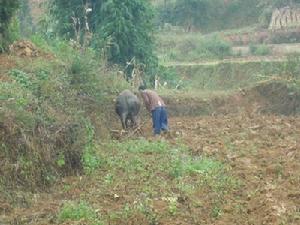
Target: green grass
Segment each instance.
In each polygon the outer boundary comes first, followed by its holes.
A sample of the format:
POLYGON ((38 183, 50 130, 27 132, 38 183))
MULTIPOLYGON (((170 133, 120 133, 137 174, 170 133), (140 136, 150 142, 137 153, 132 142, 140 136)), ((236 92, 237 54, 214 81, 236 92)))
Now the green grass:
POLYGON ((88 222, 89 225, 103 225, 103 224, 98 217, 99 217, 95 211, 88 203, 84 201, 79 201, 81 202, 68 202, 64 204, 60 211, 58 215, 58 218, 59 222, 71 221, 75 222, 76 221, 84 221, 88 222))
POLYGON ((270 47, 266 45, 262 45, 264 44, 260 45, 250 45, 250 51, 252 55, 262 56, 269 55, 270 55, 271 51, 270 47))
POLYGON ((114 148, 116 148, 122 151, 127 151, 131 153, 143 153, 147 154, 154 153, 165 153, 168 149, 169 147, 166 141, 151 142, 145 139, 141 139, 139 140, 128 140, 124 142, 118 142, 116 141, 111 143, 111 147, 114 148))
POLYGON ((113 187, 125 186, 130 189, 130 194, 134 199, 134 204, 127 202, 122 209, 110 211, 109 218, 115 220, 122 220, 126 221, 131 215, 142 214, 149 223, 154 222, 161 216, 172 217, 182 213, 183 208, 179 204, 178 199, 186 195, 194 203, 202 201, 201 197, 195 194, 201 192, 209 198, 208 207, 213 211, 213 205, 217 202, 220 209, 222 208, 226 195, 239 187, 239 181, 231 175, 231 168, 225 164, 212 157, 196 157, 191 155, 189 148, 178 140, 177 143, 171 144, 165 141, 152 141, 143 139, 133 140, 115 141, 102 144, 100 155, 105 161, 101 168, 102 173, 96 175, 98 180, 98 188, 104 192, 112 190, 113 187), (154 206, 155 199, 165 202, 167 206, 165 211, 157 212, 154 206))
POLYGON ((94 151, 97 147, 94 143, 94 127, 101 123, 101 131, 103 135, 109 135, 109 128, 103 123, 106 119, 108 109, 101 106, 111 104, 113 95, 130 86, 125 80, 117 76, 116 69, 109 69, 104 67, 101 61, 91 49, 81 53, 66 42, 58 40, 51 40, 47 41, 37 36, 31 38, 41 52, 39 57, 31 59, 11 56, 10 60, 14 62, 14 68, 1 68, 1 76, 6 77, 5 81, 0 83, 0 97, 1 101, 0 114, 1 132, 6 133, 0 139, 0 145, 12 151, 0 151, 0 157, 8 165, 21 165, 17 175, 13 169, 7 170, 0 168, 0 173, 5 177, 4 181, 11 187, 23 186, 33 188, 40 186, 46 187, 56 179, 66 175, 82 172, 91 173, 100 166, 102 161, 94 151), (91 118, 93 112, 97 112, 97 119, 91 118))
POLYGON ((162 62, 169 61, 175 61, 186 62, 197 61, 215 59, 222 59, 227 56, 231 56, 231 44, 223 39, 218 35, 204 36, 200 34, 191 33, 193 34, 166 35, 157 35, 157 45, 158 43, 157 52, 159 58, 162 62))
POLYGON ((292 79, 296 82, 300 79, 296 76, 299 74, 298 57, 293 57, 285 62, 258 62, 236 63, 223 63, 216 65, 204 65, 182 66, 174 66, 178 74, 182 74, 185 81, 182 88, 188 90, 202 90, 199 92, 212 91, 222 91, 235 90, 239 88, 251 87, 258 82, 274 78, 285 79, 287 78, 292 79))

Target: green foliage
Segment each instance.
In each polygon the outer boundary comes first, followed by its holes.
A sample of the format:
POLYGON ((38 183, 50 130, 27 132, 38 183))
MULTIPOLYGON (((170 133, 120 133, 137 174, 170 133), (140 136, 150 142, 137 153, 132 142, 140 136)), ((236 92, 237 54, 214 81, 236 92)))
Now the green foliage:
POLYGON ((88 203, 84 201, 80 201, 79 203, 75 202, 69 202, 65 203, 58 215, 58 219, 60 222, 71 221, 85 221, 92 225, 99 225, 103 224, 98 217, 98 216, 95 211, 88 203))
POLYGON ((215 203, 215 204, 212 209, 211 212, 211 217, 215 218, 216 219, 218 218, 222 215, 223 211, 222 213, 222 208, 221 208, 219 203, 215 203))
POLYGON ((300 42, 300 33, 296 31, 292 32, 276 32, 271 34, 270 37, 270 42, 274 44, 291 43, 296 43, 300 42))
POLYGON ((20 29, 19 22, 16 17, 13 17, 11 20, 10 25, 9 23, 8 32, 7 39, 9 42, 7 43, 12 43, 20 38, 20 29))
POLYGON ((29 75, 24 72, 17 69, 12 69, 9 73, 15 80, 17 82, 22 86, 25 88, 32 88, 32 83, 29 77, 29 75))
POLYGON ((101 164, 102 163, 99 156, 97 156, 96 151, 95 152, 96 148, 94 141, 94 138, 95 134, 93 125, 88 121, 85 122, 86 132, 86 136, 87 138, 82 158, 84 168, 85 172, 89 174, 96 170, 101 164))
MULTIPOLYGON (((176 69, 179 74, 187 74, 191 75, 186 78, 186 85, 194 89, 211 91, 212 90, 235 90, 239 88, 249 87, 257 82, 271 79, 277 76, 282 78, 289 74, 288 71, 293 71, 292 73, 297 75, 298 67, 291 66, 294 65, 298 65, 295 63, 287 64, 287 62, 260 62, 238 63, 229 63, 222 63, 215 65, 196 65, 188 67, 184 66, 176 66, 176 69), (296 68, 296 70, 292 69, 296 68)), ((297 61, 297 57, 293 59, 297 61)))
MULTIPOLYGON (((89 111, 96 111, 102 115, 106 109, 101 106, 111 100, 106 96, 124 87, 124 83, 116 78, 116 72, 104 69, 100 66, 93 51, 86 51, 83 55, 61 40, 50 40, 46 41, 35 35, 33 39, 37 46, 50 53, 49 55, 55 54, 55 58, 39 57, 29 63, 27 58, 18 58, 15 68, 11 69, 4 75, 8 81, 0 83, 0 98, 1 102, 0 113, 0 129, 3 134, 0 138, 0 147, 5 146, 5 150, 0 151, 0 157, 6 166, 0 168, 0 174, 6 185, 13 188, 20 185, 34 189, 38 186, 43 187, 52 183, 55 179, 65 175, 84 171, 89 174, 101 165, 102 160, 96 153, 98 148, 94 142, 94 122, 89 122, 89 111), (13 170, 15 164, 20 165, 20 171, 13 170), (81 75, 80 81, 76 82, 74 76, 81 75)), ((105 124, 100 120, 102 132, 106 132, 105 124)))
POLYGON ((221 4, 221 1, 216 0, 210 1, 212 0, 177 0, 175 6, 175 11, 176 17, 182 25, 185 25, 188 32, 190 30, 191 26, 200 26, 206 24, 210 14, 212 13, 212 9, 214 8, 214 9, 218 8, 218 4, 221 4))
MULTIPOLYGON (((231 168, 225 164, 212 157, 196 157, 192 155, 189 148, 179 140, 175 143, 171 144, 167 142, 138 139, 140 140, 132 140, 116 141, 103 144, 101 151, 106 161, 102 175, 101 189, 110 190, 117 185, 126 184, 135 195, 139 195, 134 204, 129 204, 123 209, 114 212, 109 215, 108 222, 118 218, 118 221, 127 221, 128 217, 137 213, 142 213, 150 223, 156 223, 159 219, 161 215, 175 216, 182 213, 182 209, 179 198, 193 198, 193 204, 197 202, 197 193, 204 193, 206 199, 210 199, 212 204, 208 206, 208 210, 212 210, 215 202, 221 211, 227 194, 239 187, 239 182, 231 174, 231 168), (166 206, 159 214, 153 206, 156 200, 165 202, 166 206)), ((119 199, 118 194, 114 198, 119 199)))
POLYGON ((73 0, 72 2, 67 0, 51 0, 49 6, 49 12, 53 18, 54 21, 48 21, 54 28, 59 35, 69 39, 73 39, 78 41, 82 41, 81 37, 84 35, 85 29, 84 31, 85 25, 84 17, 85 15, 85 4, 80 0, 73 0), (79 40, 76 39, 79 38, 79 40))
POLYGON ((0 46, 0 52, 6 50, 8 45, 12 40, 11 41, 10 31, 9 26, 10 28, 10 23, 15 13, 19 6, 19 1, 17 0, 0 0, 0 46))
POLYGON ((168 209, 170 214, 174 216, 177 212, 178 211, 177 200, 176 198, 170 198, 169 201, 168 209))
POLYGON ((178 83, 181 79, 180 75, 178 74, 174 68, 167 67, 161 66, 159 66, 158 72, 160 80, 160 83, 163 84, 165 82, 167 82, 167 88, 175 88, 178 83))
POLYGON ((81 136, 82 132, 82 126, 74 124, 80 123, 76 117, 79 113, 74 111, 70 106, 66 107, 64 102, 65 94, 70 98, 69 87, 64 86, 67 93, 62 93, 59 87, 65 82, 56 78, 54 80, 50 79, 47 69, 41 70, 36 68, 33 63, 29 66, 35 71, 30 71, 23 67, 25 71, 17 69, 13 69, 9 71, 11 82, 1 82, 1 89, 0 93, 1 99, 0 119, 1 131, 5 133, 0 139, 0 143, 5 145, 10 151, 1 152, 0 155, 6 165, 15 164, 20 165, 18 171, 0 169, 1 176, 10 178, 5 180, 6 184, 10 186, 21 185, 32 188, 47 185, 59 176, 72 171, 80 170, 80 160, 81 150, 85 137, 81 136), (69 118, 72 124, 64 118, 69 118))
POLYGON ((50 12, 56 22, 55 29, 59 35, 69 39, 73 39, 82 45, 84 45, 88 35, 92 34, 90 42, 91 46, 98 51, 99 55, 106 57, 112 63, 117 63, 125 66, 134 56, 137 63, 142 63, 146 65, 146 71, 149 73, 154 73, 153 69, 157 67, 157 60, 153 53, 153 26, 152 22, 153 16, 152 8, 148 1, 144 0, 130 0, 125 1, 117 0, 91 1, 89 6, 92 11, 86 12, 86 5, 80 0, 73 1, 61 0, 51 0, 50 12), (85 27, 87 21, 90 31, 85 27))
POLYGON ((31 15, 30 11, 31 11, 28 0, 24 0, 20 1, 20 9, 18 12, 18 18, 20 26, 20 34, 24 37, 28 37, 32 34, 33 30, 33 24, 31 15))
POLYGON ((251 54, 256 55, 262 56, 269 55, 271 52, 271 50, 269 46, 265 45, 250 45, 250 50, 251 54))
POLYGON ((170 172, 171 175, 175 177, 179 177, 184 175, 187 174, 201 174, 205 176, 212 176, 212 174, 217 174, 224 170, 224 165, 217 161, 209 158, 203 158, 195 160, 193 160, 190 158, 185 158, 185 160, 180 160, 176 159, 172 162, 172 166, 170 172))
POLYGON ((130 152, 135 153, 146 153, 144 154, 151 153, 165 153, 169 147, 167 143, 163 141, 155 142, 151 142, 145 139, 140 139, 142 140, 128 140, 125 142, 112 142, 112 146, 111 147, 120 149, 121 150, 130 152))
POLYGON ((203 39, 202 47, 212 54, 212 55, 222 59, 223 58, 226 56, 232 55, 231 54, 231 44, 222 39, 220 36, 214 35, 210 38, 211 37, 205 37, 207 38, 203 39))
POLYGON ((231 48, 232 50, 231 44, 223 39, 218 35, 203 36, 189 35, 185 36, 181 35, 170 37, 162 34, 159 38, 158 56, 165 61, 196 61, 212 59, 223 59, 224 57, 232 55, 231 48))
POLYGON ((201 158, 201 159, 193 161, 190 162, 185 165, 185 170, 190 173, 199 173, 204 174, 215 173, 223 169, 223 165, 220 162, 206 158, 201 158))
POLYGON ((300 55, 299 53, 295 53, 293 54, 289 54, 287 58, 287 61, 282 64, 281 71, 282 75, 283 75, 290 79, 299 80, 300 78, 300 55))
POLYGON ((1 82, 0 85, 1 89, 0 90, 0 96, 2 108, 0 110, 0 122, 4 123, 6 116, 10 114, 11 112, 17 119, 17 123, 24 125, 25 127, 27 126, 32 128, 34 123, 34 118, 32 114, 26 110, 26 106, 35 104, 35 100, 33 95, 29 91, 25 90, 18 84, 14 84, 6 82, 1 82))
POLYGON ((125 1, 121 0, 115 0, 111 1, 105 1, 101 10, 102 18, 101 25, 98 32, 101 38, 105 40, 110 40, 110 44, 107 57, 111 62, 124 64, 130 61, 134 56, 138 63, 142 63, 146 65, 146 70, 149 71, 152 67, 156 67, 156 59, 153 53, 153 36, 152 38, 153 26, 152 21, 153 15, 151 6, 146 0, 129 0, 125 1))
POLYGON ((156 19, 156 24, 163 26, 166 23, 180 25, 184 27, 186 31, 199 30, 202 32, 209 32, 224 29, 229 29, 246 26, 257 23, 258 18, 262 11, 262 7, 257 7, 260 1, 258 0, 236 0, 232 1, 216 0, 175 0, 173 1, 169 1, 156 5, 157 16, 156 19))

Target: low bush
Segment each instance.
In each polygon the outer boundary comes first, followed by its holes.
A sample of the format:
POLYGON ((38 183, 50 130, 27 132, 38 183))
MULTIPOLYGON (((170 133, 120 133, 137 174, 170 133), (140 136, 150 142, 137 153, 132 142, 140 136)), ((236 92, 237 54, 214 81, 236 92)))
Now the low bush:
POLYGON ((73 48, 65 42, 57 40, 51 40, 47 41, 35 36, 34 41, 43 52, 40 57, 32 59, 14 57, 15 65, 13 69, 2 70, 6 79, 0 82, 0 99, 1 103, 0 112, 0 159, 2 163, 0 169, 1 183, 12 188, 21 186, 34 189, 38 187, 46 187, 58 178, 68 174, 90 173, 100 166, 102 161, 96 154, 97 147, 94 142, 96 127, 101 125, 101 132, 106 132, 104 114, 111 107, 103 108, 102 105, 112 105, 111 96, 122 90, 127 84, 116 76, 116 71, 106 69, 96 58, 93 51, 80 52, 73 48), (99 116, 95 118, 91 113, 97 110, 99 116))
POLYGON ((103 224, 98 217, 99 217, 95 211, 87 202, 83 201, 79 202, 68 202, 64 204, 58 215, 58 219, 60 223, 61 222, 72 221, 72 222, 79 221, 83 222, 84 221, 89 224, 94 225, 101 225, 103 224))
POLYGON ((227 56, 232 56, 232 48, 231 44, 223 39, 218 35, 211 35, 205 37, 201 35, 199 36, 193 35, 195 36, 187 35, 185 36, 181 35, 166 39, 168 38, 162 35, 158 37, 159 42, 158 45, 158 53, 159 57, 165 61, 196 61, 212 59, 222 59, 227 56))
POLYGON ((265 45, 250 45, 250 50, 251 54, 260 56, 269 55, 271 52, 271 50, 269 46, 265 45))

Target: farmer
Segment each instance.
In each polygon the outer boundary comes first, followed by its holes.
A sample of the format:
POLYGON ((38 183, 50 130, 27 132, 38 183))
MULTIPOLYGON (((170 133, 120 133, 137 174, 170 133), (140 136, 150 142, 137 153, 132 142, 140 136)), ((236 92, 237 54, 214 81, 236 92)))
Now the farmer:
POLYGON ((166 106, 164 102, 160 96, 154 91, 146 89, 147 88, 143 85, 142 84, 139 88, 143 101, 148 111, 151 112, 152 116, 152 120, 154 132, 154 135, 160 135, 161 131, 166 132, 168 131, 168 120, 167 111, 165 107, 166 106))

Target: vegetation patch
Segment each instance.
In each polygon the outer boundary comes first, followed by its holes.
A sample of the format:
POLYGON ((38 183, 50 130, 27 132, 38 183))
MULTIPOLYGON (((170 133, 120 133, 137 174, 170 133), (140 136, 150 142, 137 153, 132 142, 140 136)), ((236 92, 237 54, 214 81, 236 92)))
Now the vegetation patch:
POLYGON ((88 203, 84 201, 79 201, 81 202, 66 202, 61 209, 58 215, 58 218, 59 222, 66 222, 66 221, 70 222, 74 222, 79 221, 87 223, 91 225, 102 225, 104 224, 100 221, 99 217, 95 211, 88 203))
POLYGON ((271 52, 271 50, 269 46, 265 45, 250 45, 250 51, 252 55, 256 55, 260 56, 269 55, 271 52))
MULTIPOLYGON (((109 190, 113 187, 125 184, 129 188, 130 198, 125 200, 122 204, 124 208, 111 212, 109 218, 113 218, 117 221, 123 220, 129 221, 132 216, 141 214, 150 223, 159 221, 162 217, 170 219, 185 210, 185 204, 183 199, 189 199, 191 205, 198 202, 203 200, 195 193, 204 192, 212 205, 206 206, 212 210, 215 204, 217 203, 221 211, 223 206, 225 195, 239 188, 239 182, 232 176, 230 167, 219 161, 211 157, 197 157, 190 155, 190 149, 179 141, 173 144, 164 141, 154 142, 142 139, 140 140, 127 140, 127 141, 107 143, 102 146, 101 155, 106 161, 102 169, 106 170, 107 175, 102 175, 102 184, 97 187, 104 191, 109 190)), ((113 197, 122 202, 123 197, 117 191, 113 197)))
MULTIPOLYGON (((53 41, 45 42, 35 35, 34 40, 38 47, 49 53, 32 60, 27 57, 22 58, 13 57, 15 64, 13 68, 2 68, 1 72, 7 79, 0 83, 0 97, 1 103, 0 114, 1 150, 0 157, 3 164, 0 170, 0 174, 3 178, 2 182, 13 188, 20 186, 33 188, 40 187, 46 187, 58 178, 63 176, 85 172, 90 173, 101 165, 101 161, 95 153, 96 146, 94 142, 95 134, 94 119, 90 113, 92 108, 97 108, 100 114, 105 112, 99 106, 111 100, 108 94, 115 93, 122 89, 126 86, 126 82, 116 81, 116 74, 99 66, 99 62, 95 60, 93 51, 79 52, 63 41, 53 41)), ((104 137, 105 126, 101 125, 104 137)))
POLYGON ((141 139, 139 140, 128 140, 124 142, 112 142, 111 147, 116 148, 117 148, 122 151, 127 151, 131 153, 164 153, 168 150, 169 146, 168 146, 167 142, 163 141, 155 142, 151 142, 145 139, 141 139))
POLYGON ((226 56, 232 55, 231 48, 231 44, 223 39, 218 35, 210 35, 209 37, 205 37, 200 34, 196 35, 187 34, 171 35, 159 35, 157 40, 158 46, 157 51, 159 58, 163 61, 179 61, 184 62, 189 61, 197 61, 213 59, 222 59, 226 56))
POLYGON ((254 85, 258 82, 271 80, 274 79, 292 81, 297 83, 299 79, 298 75, 300 70, 298 64, 299 57, 296 53, 289 56, 287 61, 277 62, 226 62, 217 64, 207 65, 197 64, 172 66, 176 69, 177 73, 182 75, 185 81, 182 87, 184 89, 195 89, 208 90, 206 91, 212 90, 216 91, 233 90, 246 87, 250 87, 254 85))

